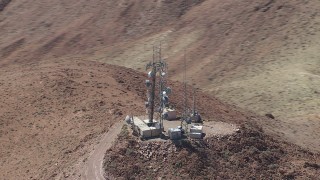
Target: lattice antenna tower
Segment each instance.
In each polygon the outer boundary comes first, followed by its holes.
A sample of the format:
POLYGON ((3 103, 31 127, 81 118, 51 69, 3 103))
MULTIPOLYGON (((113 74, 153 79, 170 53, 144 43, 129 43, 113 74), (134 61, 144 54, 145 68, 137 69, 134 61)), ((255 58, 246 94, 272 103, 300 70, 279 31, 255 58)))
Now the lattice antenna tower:
POLYGON ((153 48, 153 57, 152 62, 148 63, 146 67, 146 70, 151 69, 148 74, 149 79, 147 80, 146 81, 148 102, 146 102, 146 105, 148 113, 149 120, 149 124, 153 123, 154 116, 156 111, 159 115, 161 128, 162 126, 163 128, 163 116, 162 116, 164 108, 165 108, 169 101, 168 96, 170 94, 171 90, 170 88, 166 87, 167 67, 167 65, 161 55, 161 42, 157 52, 154 45, 153 48), (156 104, 155 102, 157 98, 159 101, 158 106, 159 107, 155 108, 156 104), (158 92, 158 98, 155 97, 156 93, 156 89, 158 92))
POLYGON ((153 123, 154 115, 155 97, 156 75, 156 66, 154 66, 155 58, 155 48, 153 45, 153 52, 152 63, 147 64, 146 70, 150 68, 151 68, 151 70, 148 74, 148 80, 146 80, 147 92, 147 96, 148 102, 147 100, 146 105, 148 112, 149 124, 151 124, 153 123))
POLYGON ((163 126, 163 121, 164 119, 163 114, 164 108, 168 105, 169 101, 168 94, 169 96, 170 92, 168 92, 168 88, 166 87, 167 69, 167 65, 163 58, 162 57, 162 44, 160 41, 159 51, 158 56, 159 54, 159 63, 157 64, 159 69, 158 68, 159 74, 159 106, 160 124, 162 128, 163 126))

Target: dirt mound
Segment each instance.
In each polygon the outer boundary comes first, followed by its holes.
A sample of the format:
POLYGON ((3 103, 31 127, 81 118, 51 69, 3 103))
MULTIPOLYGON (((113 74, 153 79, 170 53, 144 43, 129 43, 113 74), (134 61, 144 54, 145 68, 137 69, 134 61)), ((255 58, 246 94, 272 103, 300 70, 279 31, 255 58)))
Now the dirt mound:
POLYGON ((262 129, 253 124, 245 123, 237 134, 229 136, 208 138, 203 141, 191 141, 185 140, 177 141, 155 142, 139 142, 137 138, 132 136, 125 125, 114 147, 106 152, 104 166, 107 177, 117 178, 121 177, 127 179, 155 179, 159 178, 168 179, 210 179, 214 178, 221 179, 237 179, 241 178, 250 179, 260 178, 264 179, 268 178, 279 179, 294 179, 298 178, 305 179, 316 179, 320 174, 318 168, 320 161, 320 156, 303 150, 291 144, 280 142, 264 134, 262 129))
POLYGON ((91 62, 75 61, 73 62, 44 62, 33 64, 29 64, 23 67, 19 66, 12 66, 0 69, 1 74, 0 81, 1 86, 0 93, 2 94, 0 104, 0 132, 1 146, 0 150, 1 176, 10 179, 32 178, 39 179, 43 179, 52 178, 61 174, 64 168, 70 166, 82 155, 86 154, 89 146, 96 137, 108 130, 111 125, 116 122, 123 119, 126 114, 133 111, 139 112, 143 111, 143 101, 132 92, 126 90, 113 78, 113 74, 120 73, 123 69, 113 66, 91 62))

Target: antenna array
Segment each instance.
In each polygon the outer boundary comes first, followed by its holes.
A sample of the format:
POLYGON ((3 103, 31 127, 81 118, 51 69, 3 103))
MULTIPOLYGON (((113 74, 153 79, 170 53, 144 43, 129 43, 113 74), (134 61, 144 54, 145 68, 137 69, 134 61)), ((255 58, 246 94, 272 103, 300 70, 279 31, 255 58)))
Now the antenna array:
POLYGON ((152 125, 153 123, 155 112, 159 113, 160 123, 161 128, 163 128, 163 109, 169 105, 169 99, 168 95, 171 93, 171 89, 168 87, 166 87, 167 83, 167 73, 168 67, 161 54, 161 43, 160 46, 157 50, 154 46, 153 49, 153 57, 152 62, 148 63, 145 70, 149 70, 148 75, 149 80, 148 78, 146 81, 147 91, 147 97, 148 101, 146 103, 147 113, 148 111, 149 124, 152 125), (156 98, 156 94, 158 94, 158 98, 156 98))

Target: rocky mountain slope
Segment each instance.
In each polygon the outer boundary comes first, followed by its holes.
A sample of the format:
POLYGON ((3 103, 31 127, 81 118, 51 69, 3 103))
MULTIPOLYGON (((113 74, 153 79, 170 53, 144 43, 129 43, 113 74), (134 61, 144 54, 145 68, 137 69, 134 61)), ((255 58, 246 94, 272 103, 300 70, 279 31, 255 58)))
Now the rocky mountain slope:
POLYGON ((236 134, 221 136, 207 137, 203 140, 160 141, 144 142, 139 141, 138 138, 131 135, 131 128, 124 126, 114 146, 106 152, 104 167, 107 179, 119 178, 132 179, 235 179, 316 179, 320 176, 319 154, 314 154, 306 151, 294 145, 279 141, 263 133, 263 130, 252 123, 246 122, 236 134))
MULTIPOLYGON (((175 1, 159 0, 154 1, 138 0, 104 1, 100 0, 80 1, 71 0, 67 2, 43 0, 35 0, 31 3, 26 0, 19 1, 1 1, 0 24, 1 33, 6 35, 0 37, 0 65, 4 66, 16 62, 40 61, 46 59, 67 59, 79 57, 86 59, 110 63, 133 68, 139 70, 143 70, 145 63, 152 58, 152 46, 162 44, 162 51, 170 65, 170 78, 176 80, 181 80, 184 54, 186 51, 188 78, 190 84, 194 83, 224 101, 261 114, 271 113, 280 120, 277 132, 284 132, 286 138, 300 145, 307 146, 300 139, 313 139, 314 131, 318 132, 320 126, 318 109, 320 100, 319 67, 319 55, 317 51, 319 47, 320 19, 318 15, 320 4, 315 0, 264 0, 260 1, 248 0, 237 1, 205 0, 179 0, 175 1), (297 141, 293 136, 303 136, 297 141), (289 125, 292 131, 287 131, 289 125), (304 134, 305 130, 310 133, 304 134)), ((265 128, 274 129, 266 124, 265 128)), ((318 143, 313 149, 320 148, 318 143)))
MULTIPOLYGON (((145 93, 140 83, 144 80, 143 76, 133 70, 92 62, 96 61, 128 67, 144 72, 145 65, 152 57, 152 45, 158 46, 161 42, 163 55, 170 65, 169 77, 173 80, 182 80, 184 53, 187 60, 188 83, 205 90, 220 100, 203 93, 199 95, 199 109, 207 119, 222 121, 242 122, 247 119, 258 122, 267 133, 319 153, 320 145, 320 122, 319 105, 320 99, 319 42, 320 34, 319 2, 315 0, 264 0, 260 1, 248 0, 237 1, 227 0, 157 0, 153 1, 145 0, 76 0, 60 1, 38 0, 0 0, 0 89, 1 97, 0 106, 1 172, 10 179, 17 179, 28 176, 35 178, 51 178, 63 174, 63 168, 76 161, 79 156, 87 154, 86 144, 95 143, 95 137, 106 131, 111 124, 123 118, 124 114, 142 111, 145 93), (262 118, 234 106, 223 104, 221 100, 262 115, 271 113, 277 118, 273 119, 262 118)), ((180 97, 176 95, 173 99, 179 109, 180 97)), ((182 90, 178 83, 172 83, 173 89, 182 90)))
MULTIPOLYGON (((131 69, 95 62, 76 60, 59 61, 44 61, 25 64, 11 65, 0 68, 0 94, 0 138, 1 143, 0 154, 0 168, 1 176, 5 179, 22 179, 26 178, 37 179, 67 178, 74 172, 78 172, 76 165, 81 158, 85 162, 91 151, 91 146, 97 143, 101 134, 107 131, 115 122, 123 121, 126 114, 145 115, 144 103, 146 91, 144 86, 145 74, 137 72, 131 69)), ((205 93, 198 92, 199 109, 206 120, 210 120, 240 123, 248 119, 253 120, 263 119, 243 110, 225 104, 205 93)), ((169 84, 177 95, 171 99, 174 106, 181 110, 182 106, 181 100, 183 96, 179 92, 183 90, 183 85, 177 82, 170 82, 169 84)), ((190 96, 189 103, 192 97, 190 96)))
POLYGON ((134 111, 141 112, 143 101, 134 93, 123 88, 121 84, 112 77, 114 73, 120 73, 123 69, 98 63, 76 61, 72 62, 47 62, 42 62, 38 64, 29 64, 24 67, 18 66, 10 66, 0 69, 1 76, 0 81, 1 86, 0 91, 2 95, 0 99, 0 138, 1 142, 0 155, 0 165, 1 177, 5 179, 50 179, 59 174, 64 173, 63 169, 72 165, 78 160, 80 156, 85 155, 89 153, 88 148, 100 134, 105 132, 114 123, 124 118, 124 114, 134 111))

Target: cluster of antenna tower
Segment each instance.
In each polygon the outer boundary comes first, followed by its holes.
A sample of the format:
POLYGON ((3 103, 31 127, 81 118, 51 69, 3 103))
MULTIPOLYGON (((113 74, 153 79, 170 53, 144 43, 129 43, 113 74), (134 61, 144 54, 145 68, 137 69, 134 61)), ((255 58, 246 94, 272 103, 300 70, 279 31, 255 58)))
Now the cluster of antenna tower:
MULTIPOLYGON (((152 61, 146 65, 146 69, 148 72, 148 78, 145 82, 147 89, 147 100, 145 104, 148 116, 148 118, 143 117, 139 117, 127 116, 125 120, 128 124, 131 124, 133 131, 137 133, 142 139, 162 136, 164 131, 164 120, 177 120, 176 110, 170 107, 169 102, 169 96, 171 93, 171 88, 167 87, 168 69, 168 65, 164 60, 161 55, 161 43, 159 48, 153 47, 153 56, 152 61)), ((195 90, 193 96, 193 109, 192 114, 187 107, 187 93, 186 70, 186 60, 185 60, 184 83, 184 91, 183 98, 181 98, 181 104, 182 102, 184 107, 181 119, 181 124, 176 127, 170 127, 167 132, 168 137, 171 139, 180 139, 182 136, 182 134, 186 134, 189 138, 202 138, 202 126, 198 124, 190 124, 193 122, 198 123, 201 118, 199 114, 195 110, 195 96, 194 98, 195 90)))
MULTIPOLYGON (((165 108, 169 108, 169 96, 171 93, 171 89, 167 86, 168 68, 167 64, 164 60, 161 55, 161 46, 157 49, 153 46, 153 57, 152 62, 148 63, 145 70, 149 70, 148 75, 148 79, 146 80, 147 94, 147 101, 145 103, 147 110, 149 122, 148 121, 148 126, 153 126, 155 113, 159 115, 156 119, 159 119, 161 128, 163 129, 163 120, 167 118, 165 113, 163 113, 165 108)), ((183 107, 184 107, 183 112, 181 119, 181 127, 187 132, 188 126, 192 121, 196 122, 202 119, 195 109, 195 89, 193 89, 193 109, 191 113, 189 108, 188 110, 187 93, 187 88, 186 65, 186 58, 184 55, 184 71, 183 78, 184 86, 183 107)))

